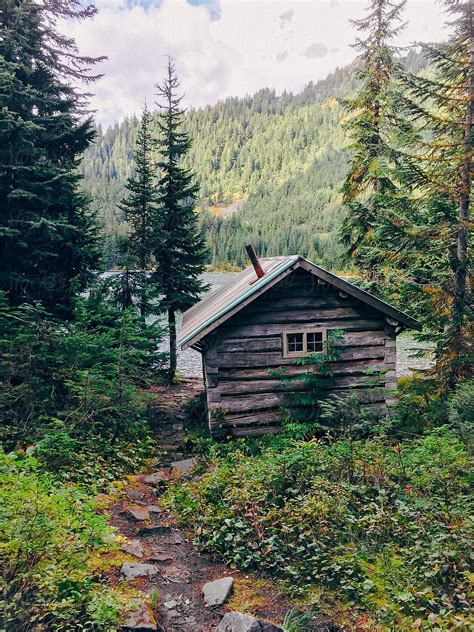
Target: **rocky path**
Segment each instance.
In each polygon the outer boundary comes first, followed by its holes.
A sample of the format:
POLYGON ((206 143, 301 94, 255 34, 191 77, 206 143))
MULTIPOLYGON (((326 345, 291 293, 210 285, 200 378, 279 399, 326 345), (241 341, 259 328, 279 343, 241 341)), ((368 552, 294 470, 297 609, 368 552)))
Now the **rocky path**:
POLYGON ((134 610, 125 624, 124 630, 179 632, 210 632, 217 629, 221 632, 252 630, 270 632, 281 628, 259 622, 251 617, 235 613, 222 620, 227 610, 249 610, 266 620, 281 622, 292 603, 275 591, 268 582, 247 577, 201 553, 192 543, 192 535, 179 528, 173 518, 160 507, 160 497, 170 482, 179 477, 193 477, 194 459, 185 459, 181 451, 185 435, 183 405, 201 390, 200 381, 188 380, 185 384, 174 386, 168 389, 156 388, 157 438, 163 450, 163 455, 148 473, 131 477, 130 484, 120 501, 110 509, 111 523, 118 532, 126 558, 120 570, 122 578, 143 595, 134 601, 134 610))

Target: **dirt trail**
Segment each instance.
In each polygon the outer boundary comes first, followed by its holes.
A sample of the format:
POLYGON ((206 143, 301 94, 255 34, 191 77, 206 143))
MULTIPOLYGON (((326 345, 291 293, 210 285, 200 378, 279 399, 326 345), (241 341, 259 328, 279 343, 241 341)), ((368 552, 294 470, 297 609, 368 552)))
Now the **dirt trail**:
MULTIPOLYGON (((183 461, 182 442, 185 435, 183 405, 202 390, 199 380, 188 380, 183 384, 164 389, 158 387, 155 409, 157 420, 157 439, 164 451, 159 463, 147 473, 135 476, 120 502, 110 508, 111 523, 125 539, 124 546, 129 554, 121 572, 137 576, 126 581, 144 593, 144 601, 149 604, 155 601, 153 614, 148 606, 138 622, 124 629, 147 630, 162 630, 166 632, 210 632, 215 630, 225 611, 235 609, 249 609, 261 618, 281 623, 286 611, 291 608, 291 603, 272 588, 271 583, 248 577, 201 553, 192 543, 192 535, 177 526, 175 520, 160 507, 160 497, 170 479, 186 473, 170 465, 176 461, 183 461), (234 578, 234 592, 224 606, 210 608, 205 605, 202 592, 203 583, 230 576, 234 578)), ((183 470, 192 465, 184 461, 183 470)))

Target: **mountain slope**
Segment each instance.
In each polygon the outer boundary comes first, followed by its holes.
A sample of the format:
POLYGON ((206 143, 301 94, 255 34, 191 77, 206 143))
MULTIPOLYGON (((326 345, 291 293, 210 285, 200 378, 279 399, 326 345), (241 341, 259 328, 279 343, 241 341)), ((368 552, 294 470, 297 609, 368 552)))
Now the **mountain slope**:
MULTIPOLYGON (((246 260, 245 244, 251 241, 262 254, 274 255, 299 252, 328 267, 337 267, 343 263, 343 252, 337 237, 341 216, 339 189, 345 173, 347 161, 344 151, 347 141, 341 122, 344 112, 336 99, 355 90, 354 65, 330 74, 325 80, 309 84, 300 94, 285 93, 278 97, 273 90, 264 89, 246 98, 229 98, 212 106, 189 111, 186 117, 186 125, 194 142, 186 163, 196 173, 200 186, 200 220, 207 233, 214 266, 224 266, 230 263, 242 266, 246 260)), ((103 132, 99 128, 97 142, 86 152, 81 168, 84 177, 83 186, 92 196, 92 207, 104 227, 106 266, 117 265, 117 238, 126 233, 127 227, 117 206, 125 191, 123 187, 133 168, 132 158, 138 123, 134 117, 103 132)), ((423 63, 419 55, 411 53, 405 62, 412 68, 418 69, 423 63)))

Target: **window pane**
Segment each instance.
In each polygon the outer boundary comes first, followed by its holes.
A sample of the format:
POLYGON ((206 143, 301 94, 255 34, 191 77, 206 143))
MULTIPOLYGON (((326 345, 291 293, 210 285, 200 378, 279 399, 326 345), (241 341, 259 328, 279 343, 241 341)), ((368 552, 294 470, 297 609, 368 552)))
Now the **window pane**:
POLYGON ((303 333, 296 333, 294 334, 287 334, 287 346, 288 352, 303 352, 303 333))
POLYGON ((319 352, 323 351, 323 336, 322 332, 312 332, 307 334, 307 352, 319 352))

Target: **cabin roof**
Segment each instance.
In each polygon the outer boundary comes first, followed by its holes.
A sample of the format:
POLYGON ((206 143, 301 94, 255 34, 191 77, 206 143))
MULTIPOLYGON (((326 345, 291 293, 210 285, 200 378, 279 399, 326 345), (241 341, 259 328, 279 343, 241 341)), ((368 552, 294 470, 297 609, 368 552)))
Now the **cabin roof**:
POLYGON ((185 349, 196 344, 207 335, 286 276, 298 268, 304 269, 349 295, 362 301, 409 328, 421 330, 420 323, 405 313, 338 276, 313 263, 298 254, 289 256, 261 258, 260 263, 265 273, 263 277, 257 278, 254 268, 250 266, 230 280, 226 285, 208 294, 196 304, 184 313, 178 343, 180 349, 185 349))

